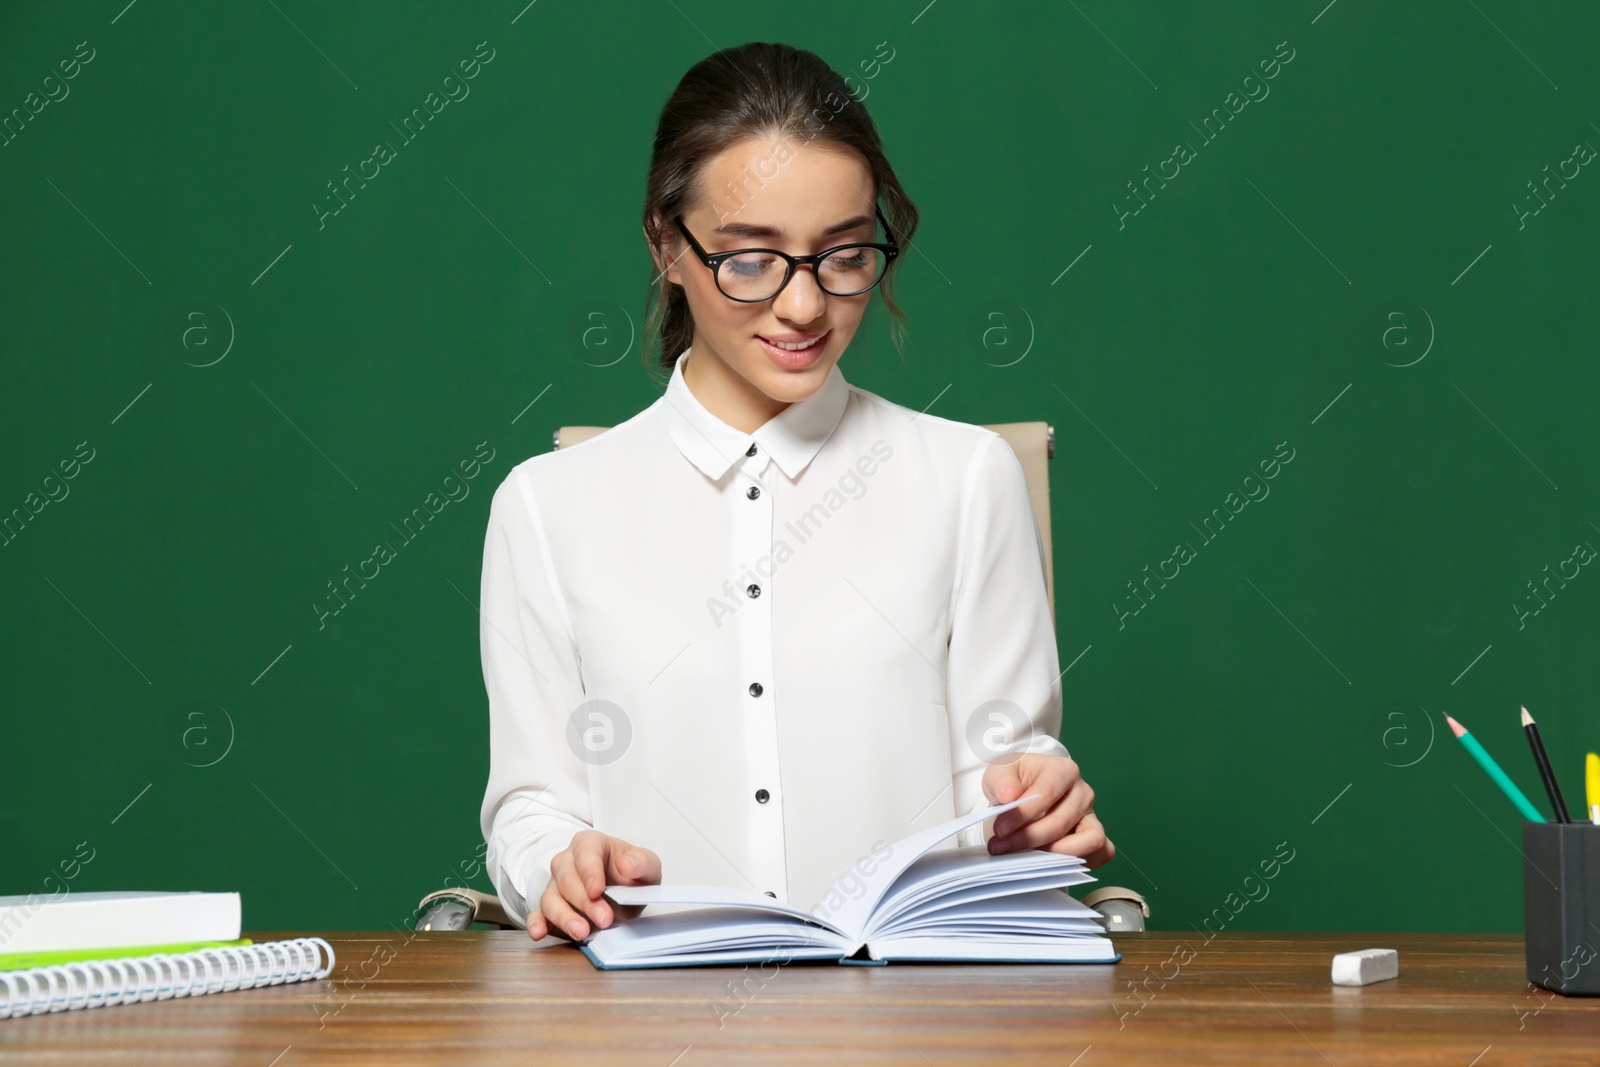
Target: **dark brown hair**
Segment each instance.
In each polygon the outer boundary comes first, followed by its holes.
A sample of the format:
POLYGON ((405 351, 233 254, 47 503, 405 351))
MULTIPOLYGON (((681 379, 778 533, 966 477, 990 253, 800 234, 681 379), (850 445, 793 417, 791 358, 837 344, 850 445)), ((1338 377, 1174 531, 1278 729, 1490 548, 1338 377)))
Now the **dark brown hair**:
MULTIPOLYGON (((752 136, 809 143, 819 141, 855 149, 870 167, 875 194, 902 250, 908 249, 918 221, 918 211, 905 192, 886 157, 880 137, 863 103, 848 88, 845 80, 814 53, 779 43, 753 42, 714 53, 690 67, 662 108, 654 139, 644 207, 644 231, 651 248, 658 250, 659 286, 652 289, 648 305, 644 352, 647 368, 658 367, 669 371, 694 338, 694 326, 683 288, 665 279, 666 248, 681 235, 669 220, 693 207, 703 194, 703 168, 710 159, 733 144, 752 136), (660 346, 652 361, 649 338, 660 346)), ((905 316, 893 300, 893 261, 878 286, 891 316, 891 336, 903 359, 905 316)))

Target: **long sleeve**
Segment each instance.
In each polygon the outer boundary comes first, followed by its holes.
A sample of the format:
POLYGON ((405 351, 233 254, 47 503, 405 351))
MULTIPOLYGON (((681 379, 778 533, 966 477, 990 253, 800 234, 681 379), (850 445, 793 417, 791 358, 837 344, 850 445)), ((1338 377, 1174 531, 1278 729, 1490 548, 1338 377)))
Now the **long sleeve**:
MULTIPOLYGON (((980 447, 966 472, 946 680, 946 705, 950 723, 955 811, 967 814, 989 805, 982 791, 983 773, 998 751, 1068 755, 1058 736, 1061 723, 1059 659, 1048 600, 1043 546, 1020 461, 1004 438, 996 435, 980 447)), ((960 844, 980 844, 988 831, 983 823, 962 835, 960 844)))
POLYGON ((579 660, 561 591, 527 473, 514 469, 495 491, 488 520, 481 581, 480 648, 490 719, 490 768, 480 822, 487 843, 486 868, 508 914, 524 926, 529 908, 536 908, 550 878, 550 859, 569 844, 573 834, 592 825, 587 766, 564 741, 568 716, 584 700, 579 660))

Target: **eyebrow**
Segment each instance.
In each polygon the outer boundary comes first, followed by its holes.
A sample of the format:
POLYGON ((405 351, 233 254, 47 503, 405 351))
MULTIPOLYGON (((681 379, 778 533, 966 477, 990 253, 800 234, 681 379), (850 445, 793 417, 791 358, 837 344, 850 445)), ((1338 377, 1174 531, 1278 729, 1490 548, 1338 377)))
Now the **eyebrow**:
MULTIPOLYGON (((783 238, 786 232, 779 227, 737 222, 728 222, 716 228, 713 233, 752 238, 783 238)), ((821 236, 826 237, 858 228, 863 225, 877 223, 874 217, 862 214, 855 216, 830 226, 822 231, 821 236)))

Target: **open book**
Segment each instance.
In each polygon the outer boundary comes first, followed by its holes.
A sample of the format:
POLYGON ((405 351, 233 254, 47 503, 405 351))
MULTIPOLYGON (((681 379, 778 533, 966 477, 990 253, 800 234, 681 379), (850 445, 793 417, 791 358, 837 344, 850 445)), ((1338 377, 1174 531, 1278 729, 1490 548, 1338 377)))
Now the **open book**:
POLYGON ((846 872, 809 912, 746 889, 679 885, 607 886, 605 896, 619 905, 690 905, 663 913, 647 913, 592 933, 578 946, 598 969, 611 969, 755 963, 809 959, 875 964, 891 961, 1114 963, 1121 958, 1105 935, 1099 914, 1062 891, 1065 887, 1093 880, 1082 859, 1034 849, 991 856, 984 844, 933 851, 937 845, 965 829, 1033 798, 1026 797, 936 825, 875 851, 846 872))

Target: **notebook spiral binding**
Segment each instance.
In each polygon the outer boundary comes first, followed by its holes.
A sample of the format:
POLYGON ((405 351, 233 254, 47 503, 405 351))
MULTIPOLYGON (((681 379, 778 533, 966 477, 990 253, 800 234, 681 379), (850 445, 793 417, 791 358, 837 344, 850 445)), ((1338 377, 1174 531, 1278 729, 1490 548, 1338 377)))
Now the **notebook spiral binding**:
POLYGON ((78 962, 0 973, 5 992, 0 994, 0 1019, 50 1012, 137 1003, 268 986, 329 976, 336 960, 332 946, 320 936, 242 946, 203 949, 181 954, 156 953, 151 955, 78 962))

